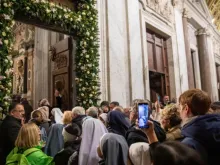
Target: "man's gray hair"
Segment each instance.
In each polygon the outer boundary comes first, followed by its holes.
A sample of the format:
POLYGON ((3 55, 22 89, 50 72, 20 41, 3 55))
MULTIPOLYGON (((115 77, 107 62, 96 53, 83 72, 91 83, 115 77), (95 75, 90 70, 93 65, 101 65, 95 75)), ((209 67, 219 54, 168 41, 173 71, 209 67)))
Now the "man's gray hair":
POLYGON ((93 117, 94 118, 98 118, 98 113, 99 115, 98 109, 95 107, 90 107, 87 111, 87 115, 93 117))
POLYGON ((77 106, 78 107, 74 107, 72 110, 72 113, 76 115, 85 115, 85 109, 83 107, 77 106))

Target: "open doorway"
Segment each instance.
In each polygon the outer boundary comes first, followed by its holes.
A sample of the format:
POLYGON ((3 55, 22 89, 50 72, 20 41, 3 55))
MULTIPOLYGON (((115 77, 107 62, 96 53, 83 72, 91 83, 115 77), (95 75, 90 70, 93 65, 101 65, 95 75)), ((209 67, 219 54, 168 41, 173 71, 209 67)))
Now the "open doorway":
POLYGON ((55 89, 59 90, 62 97, 62 109, 71 109, 74 103, 74 97, 73 91, 76 86, 72 86, 74 78, 73 73, 74 53, 73 46, 74 40, 70 37, 62 33, 56 32, 50 30, 46 30, 29 24, 23 23, 16 21, 13 31, 14 38, 15 42, 13 46, 13 50, 11 56, 12 57, 14 74, 13 79, 13 96, 20 96, 20 98, 26 98, 32 106, 36 109, 38 105, 38 101, 45 98, 49 101, 52 107, 57 106, 55 95, 54 97, 55 89))

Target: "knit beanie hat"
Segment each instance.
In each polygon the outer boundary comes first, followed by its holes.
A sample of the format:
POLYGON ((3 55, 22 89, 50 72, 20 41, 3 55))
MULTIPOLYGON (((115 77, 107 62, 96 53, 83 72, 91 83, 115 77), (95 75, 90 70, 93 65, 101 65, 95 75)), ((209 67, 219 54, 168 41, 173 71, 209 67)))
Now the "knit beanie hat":
POLYGON ((64 142, 66 143, 67 142, 71 142, 75 140, 77 140, 78 137, 75 135, 74 136, 74 132, 73 125, 72 124, 68 124, 67 126, 63 128, 63 130, 62 134, 64 138, 64 142))

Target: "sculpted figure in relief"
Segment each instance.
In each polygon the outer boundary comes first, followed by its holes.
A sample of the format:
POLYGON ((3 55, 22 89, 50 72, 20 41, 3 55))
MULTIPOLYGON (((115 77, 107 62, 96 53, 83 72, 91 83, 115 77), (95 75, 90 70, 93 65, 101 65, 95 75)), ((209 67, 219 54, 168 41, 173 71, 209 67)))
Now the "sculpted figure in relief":
POLYGON ((16 81, 16 90, 17 94, 19 94, 23 92, 23 79, 24 69, 24 65, 22 60, 19 60, 17 64, 17 72, 18 70, 16 81))

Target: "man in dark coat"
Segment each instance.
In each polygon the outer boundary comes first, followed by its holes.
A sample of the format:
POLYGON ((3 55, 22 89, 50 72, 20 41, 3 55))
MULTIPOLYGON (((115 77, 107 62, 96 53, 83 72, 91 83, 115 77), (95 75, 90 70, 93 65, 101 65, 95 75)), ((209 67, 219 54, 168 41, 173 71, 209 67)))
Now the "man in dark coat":
POLYGON ((73 131, 73 135, 77 136, 77 137, 81 136, 82 132, 82 126, 83 120, 86 116, 85 113, 85 109, 82 107, 76 107, 72 109, 73 118, 72 123, 73 131))
POLYGON ((182 143, 183 143, 196 150, 206 162, 210 165, 219 165, 220 159, 219 155, 220 155, 220 114, 207 114, 210 108, 211 100, 208 94, 198 89, 193 89, 185 92, 181 95, 179 99, 180 107, 180 114, 183 121, 183 127, 181 132, 184 137, 182 143))
POLYGON ((23 105, 22 105, 18 103, 13 103, 13 104, 9 106, 9 113, 3 121, 0 128, 0 146, 2 153, 1 152, 1 157, 0 164, 5 164, 6 158, 13 148, 20 129, 23 123, 25 113, 23 105))
POLYGON ((61 109, 62 110, 63 106, 62 108, 63 104, 63 99, 61 94, 60 93, 61 90, 60 89, 56 89, 55 92, 56 102, 56 106, 54 107, 61 109))

